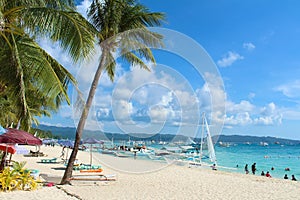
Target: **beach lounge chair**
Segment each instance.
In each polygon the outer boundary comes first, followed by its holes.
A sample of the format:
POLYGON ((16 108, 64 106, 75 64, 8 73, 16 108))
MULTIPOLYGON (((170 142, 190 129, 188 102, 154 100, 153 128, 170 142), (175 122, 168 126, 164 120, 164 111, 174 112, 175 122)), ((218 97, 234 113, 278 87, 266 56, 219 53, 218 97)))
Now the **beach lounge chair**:
POLYGON ((70 179, 70 181, 87 181, 85 182, 91 181, 95 182, 96 181, 116 181, 116 175, 114 174, 107 175, 103 174, 88 174, 84 175, 73 175, 70 179))
MULTIPOLYGON (((74 165, 73 169, 76 170, 97 170, 101 169, 101 165, 96 165, 84 164, 80 163, 82 164, 76 166, 74 165)), ((99 172, 98 170, 97 172, 99 172)))
POLYGON ((29 154, 23 155, 26 157, 40 157, 47 156, 42 152, 38 151, 34 152, 35 151, 30 150, 29 154))
POLYGON ((41 163, 58 163, 57 160, 57 158, 54 158, 50 159, 41 159, 41 163))
POLYGON ((57 184, 59 184, 62 178, 62 176, 51 174, 46 174, 42 173, 38 175, 41 177, 44 181, 45 179, 45 182, 51 182, 57 184))
POLYGON ((86 169, 80 170, 80 173, 99 173, 103 171, 103 169, 99 168, 97 169, 86 169))

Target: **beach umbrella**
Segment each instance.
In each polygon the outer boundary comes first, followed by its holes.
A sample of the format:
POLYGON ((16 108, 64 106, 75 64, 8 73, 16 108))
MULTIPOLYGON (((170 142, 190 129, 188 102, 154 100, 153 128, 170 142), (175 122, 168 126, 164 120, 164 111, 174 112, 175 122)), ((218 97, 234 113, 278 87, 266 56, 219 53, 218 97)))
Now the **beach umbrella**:
POLYGON ((0 143, 7 143, 15 144, 34 145, 42 145, 42 140, 25 131, 11 128, 9 128, 5 129, 7 130, 5 134, 0 135, 0 143))
MULTIPOLYGON (((12 156, 12 154, 16 153, 16 147, 15 149, 14 145, 8 144, 2 143, 4 144, 0 144, 0 151, 3 151, 4 152, 1 159, 0 166, 0 170, 1 172, 4 168, 7 155, 9 152, 12 156)), ((11 155, 10 158, 9 160, 11 160, 11 155)))
POLYGON ((62 146, 67 146, 65 147, 73 148, 74 146, 74 141, 68 140, 59 140, 58 143, 59 144, 62 146))
POLYGON ((43 144, 47 145, 52 144, 54 144, 58 141, 55 139, 43 139, 42 143, 43 141, 43 144))
POLYGON ((90 144, 90 164, 92 167, 92 145, 95 144, 102 144, 105 142, 101 141, 100 141, 94 138, 86 138, 88 139, 84 139, 82 143, 85 144, 90 144))
POLYGON ((15 154, 17 150, 14 145, 2 143, 0 145, 0 151, 7 152, 5 153, 15 154))

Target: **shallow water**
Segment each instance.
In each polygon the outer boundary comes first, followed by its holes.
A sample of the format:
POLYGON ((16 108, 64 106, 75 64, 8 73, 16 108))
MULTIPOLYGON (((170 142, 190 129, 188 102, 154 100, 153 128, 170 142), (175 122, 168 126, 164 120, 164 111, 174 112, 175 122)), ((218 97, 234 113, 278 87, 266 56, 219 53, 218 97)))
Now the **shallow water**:
POLYGON ((281 178, 287 173, 289 179, 293 173, 296 177, 296 178, 300 179, 300 145, 283 145, 285 146, 277 145, 262 146, 258 145, 249 145, 239 144, 239 145, 227 147, 215 147, 217 157, 219 165, 228 167, 237 168, 229 171, 236 171, 234 172, 244 173, 244 168, 245 164, 248 164, 248 168, 251 173, 251 166, 255 161, 257 170, 256 174, 260 175, 262 170, 266 173, 268 170, 272 177, 281 178), (285 168, 290 168, 290 171, 285 171, 285 168), (270 170, 273 166, 274 170, 270 170))

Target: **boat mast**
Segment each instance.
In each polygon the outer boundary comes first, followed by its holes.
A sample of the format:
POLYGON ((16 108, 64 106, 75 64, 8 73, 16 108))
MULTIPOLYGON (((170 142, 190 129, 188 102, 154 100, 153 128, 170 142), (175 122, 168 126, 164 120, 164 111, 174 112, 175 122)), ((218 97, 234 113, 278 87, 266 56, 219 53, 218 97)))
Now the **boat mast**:
POLYGON ((200 156, 199 154, 200 164, 202 161, 203 149, 204 135, 204 124, 205 114, 203 111, 202 118, 202 129, 201 134, 200 149, 200 156))

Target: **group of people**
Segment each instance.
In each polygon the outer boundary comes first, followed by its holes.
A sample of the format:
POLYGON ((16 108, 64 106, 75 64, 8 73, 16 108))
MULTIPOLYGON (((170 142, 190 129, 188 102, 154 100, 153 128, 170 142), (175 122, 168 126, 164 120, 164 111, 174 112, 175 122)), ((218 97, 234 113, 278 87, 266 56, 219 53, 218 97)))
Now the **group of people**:
POLYGON ((267 173, 263 173, 265 172, 263 170, 261 173, 261 176, 265 176, 271 178, 272 177, 269 172, 268 170, 267 173))
MULTIPOLYGON (((256 167, 256 163, 253 163, 251 167, 251 171, 254 176, 257 170, 256 167)), ((270 178, 272 177, 269 171, 266 172, 268 173, 264 173, 264 171, 262 171, 261 174, 261 176, 265 176, 270 178)), ((248 165, 247 163, 245 166, 245 173, 248 174, 249 174, 248 165)), ((297 180, 293 174, 291 180, 296 181, 297 181, 297 180)), ((284 179, 289 179, 287 175, 288 174, 285 174, 284 179)), ((274 168, 274 167, 272 167, 271 169, 273 172, 274 168)), ((289 170, 284 170, 287 171, 291 171, 289 170)))
MULTIPOLYGON (((297 180, 294 175, 292 175, 291 180, 293 181, 297 181, 297 180)), ((287 175, 288 174, 285 174, 284 179, 289 179, 287 175)))
MULTIPOLYGON (((253 163, 251 167, 252 174, 255 175, 256 169, 256 163, 253 163)), ((245 166, 245 173, 248 174, 249 174, 248 165, 247 163, 245 166)))

